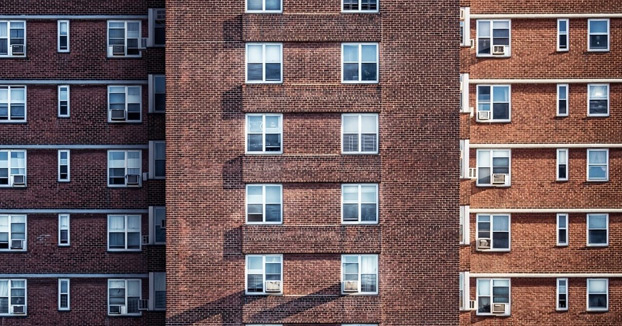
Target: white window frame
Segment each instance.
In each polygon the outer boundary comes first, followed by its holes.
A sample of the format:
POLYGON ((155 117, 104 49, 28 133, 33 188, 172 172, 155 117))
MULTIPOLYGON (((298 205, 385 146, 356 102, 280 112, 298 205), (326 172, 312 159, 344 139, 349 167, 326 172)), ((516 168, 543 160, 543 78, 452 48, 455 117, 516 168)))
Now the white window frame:
POLYGON ((609 279, 607 278, 588 278, 586 281, 587 285, 586 286, 586 310, 589 312, 602 312, 609 311, 609 279), (590 285, 591 281, 605 281, 606 283, 606 287, 607 307, 605 308, 590 308, 589 302, 590 290, 590 285))
POLYGON ((479 120, 479 114, 476 114, 476 121, 483 123, 507 123, 511 122, 512 118, 512 88, 510 84, 504 85, 478 84, 476 87, 476 109, 478 113, 481 112, 479 108, 480 101, 479 99, 480 87, 490 87, 490 111, 481 111, 484 112, 490 112, 490 120, 479 120), (506 102, 494 102, 494 88, 500 88, 503 87, 508 87, 508 119, 494 119, 494 104, 497 103, 503 104, 506 102))
POLYGON ((57 23, 57 51, 60 53, 69 53, 70 51, 70 21, 68 20, 58 20, 57 23), (66 34, 67 40, 67 49, 61 49, 61 37, 64 35, 61 35, 61 25, 66 23, 67 27, 67 36, 66 34))
POLYGON ((70 279, 58 279, 58 310, 61 311, 69 311, 71 310, 70 297, 70 279), (66 294, 67 298, 67 306, 63 307, 61 303, 61 296, 66 294), (62 292, 62 283, 65 283, 66 281, 67 290, 66 292, 62 292))
POLYGON ((609 52, 611 47, 611 36, 610 19, 588 19, 588 29, 587 46, 588 52, 609 52), (591 47, 590 36, 593 35, 607 35, 607 48, 605 49, 592 49, 591 47), (591 30, 591 22, 594 21, 606 21, 607 25, 607 33, 592 33, 591 30))
POLYGON ((108 150, 107 155, 107 183, 108 187, 115 188, 138 187, 142 187, 143 178, 142 177, 142 150, 108 150), (117 184, 110 184, 110 154, 113 152, 124 152, 125 158, 125 183, 121 185, 121 184, 115 185, 117 184), (139 176, 139 183, 137 186, 131 185, 127 185, 128 168, 128 153, 135 152, 139 153, 139 157, 138 159, 140 163, 139 168, 140 170, 138 174, 139 176))
POLYGON ((476 156, 476 169, 477 171, 476 186, 481 187, 497 187, 497 186, 493 184, 493 161, 495 152, 499 152, 506 151, 508 152, 508 166, 509 172, 507 176, 505 185, 500 185, 499 187, 511 187, 512 171, 512 153, 511 149, 477 149, 476 156), (478 160, 479 156, 479 152, 490 151, 490 165, 488 166, 490 169, 490 174, 491 184, 479 184, 479 168, 480 168, 478 160))
POLYGON ((8 116, 7 120, 0 120, 0 124, 8 124, 23 123, 27 123, 28 115, 28 94, 26 85, 0 85, 0 88, 6 88, 8 93, 8 97, 7 101, 8 105, 8 116), (11 90, 15 88, 24 88, 24 119, 11 119, 12 103, 11 94, 11 90))
POLYGON ((569 287, 568 278, 557 278, 556 281, 556 311, 568 311, 569 301, 569 287), (561 307, 560 304, 560 295, 563 295, 562 294, 566 296, 565 301, 566 303, 566 307, 561 307), (565 282, 565 292, 560 291, 561 283, 560 285, 561 282, 565 282))
POLYGON ((460 9, 461 13, 460 26, 463 31, 461 42, 461 46, 464 47, 471 47, 470 28, 470 7, 461 7, 460 9))
POLYGON ((461 101, 461 105, 460 112, 463 113, 470 113, 471 111, 469 101, 469 95, 470 85, 469 81, 470 77, 469 73, 461 73, 460 76, 460 83, 461 101))
POLYGON ((466 246, 470 245, 470 206, 466 205, 467 206, 460 206, 460 218, 462 237, 460 237, 460 244, 462 245, 466 245, 466 246))
POLYGON ((459 272, 459 289, 460 287, 459 293, 461 292, 460 300, 463 302, 460 306, 460 311, 466 311, 470 310, 470 272, 466 271, 462 271, 464 272, 459 272))
POLYGON ((283 114, 274 113, 276 114, 268 113, 252 113, 246 114, 245 121, 245 153, 248 154, 276 155, 283 154, 284 141, 283 136, 283 114), (278 117, 279 121, 279 129, 278 133, 281 138, 281 146, 280 151, 266 151, 266 118, 269 116, 274 117, 278 117), (263 124, 261 135, 262 133, 262 151, 249 151, 248 144, 248 138, 250 134, 259 134, 259 132, 251 132, 249 129, 249 118, 255 116, 253 117, 262 116, 262 126, 263 124))
MULTIPOLYGON (((138 214, 125 214, 127 215, 119 214, 108 214, 107 217, 107 230, 106 234, 107 250, 109 252, 138 252, 142 251, 143 242, 142 239, 143 232, 142 231, 142 215, 138 214), (111 217, 124 217, 124 231, 123 231, 125 238, 124 242, 125 248, 123 249, 110 248, 110 223, 111 217), (139 249, 128 249, 128 217, 138 217, 139 223, 140 223, 139 228, 139 249)), ((119 233, 122 231, 115 231, 115 233, 119 233)))
POLYGON ((0 58, 26 58, 28 54, 27 51, 28 47, 27 46, 27 22, 24 20, 0 20, 0 23, 7 23, 7 37, 1 39, 6 39, 8 48, 7 51, 7 55, 0 55, 0 58), (24 29, 24 55, 13 55, 12 52, 11 39, 10 32, 12 23, 23 23, 24 29))
POLYGON ((123 124, 132 123, 142 123, 143 109, 143 94, 141 85, 116 85, 112 86, 108 86, 107 99, 107 109, 108 123, 119 123, 123 124), (125 120, 112 120, 112 113, 110 100, 111 88, 124 88, 125 94, 125 120), (128 99, 129 95, 128 94, 129 88, 138 88, 140 94, 139 98, 140 100, 138 104, 140 105, 139 112, 140 118, 137 120, 128 120, 128 115, 129 111, 128 109, 129 103, 128 99))
POLYGON ((156 19, 159 11, 164 11, 165 13, 165 8, 149 8, 148 11, 148 28, 149 32, 148 37, 148 41, 147 43, 148 47, 165 47, 165 44, 156 44, 155 41, 155 23, 157 19, 156 19))
POLYGON ((165 93, 164 93, 166 96, 166 78, 164 74, 149 74, 148 79, 149 101, 149 113, 164 113, 167 111, 165 110, 157 110, 155 105, 156 99, 156 95, 159 93, 156 93, 156 79, 163 78, 165 79, 165 93))
POLYGON ((260 10, 252 10, 248 9, 248 1, 250 0, 245 0, 245 12, 248 13, 282 13, 283 11, 283 0, 279 0, 280 4, 280 10, 267 10, 266 7, 266 0, 261 0, 262 2, 262 9, 260 10))
POLYGON ((283 52, 283 43, 268 42, 266 43, 246 43, 245 48, 245 84, 282 84, 283 82, 284 61, 283 52), (275 45, 279 46, 280 50, 280 80, 276 81, 266 81, 266 46, 275 45), (262 46, 262 80, 248 80, 249 50, 249 46, 262 46))
POLYGON ((556 246, 561 247, 565 247, 569 246, 569 215, 565 213, 558 213, 556 216, 556 246), (566 238, 564 242, 560 237, 560 231, 565 229, 566 233, 566 238), (560 219, 563 219, 565 222, 565 227, 560 226, 560 219))
POLYGON ((125 296, 125 304, 123 305, 127 310, 128 302, 128 282, 138 282, 139 288, 139 301, 142 300, 142 279, 108 279, 107 286, 107 314, 109 317, 130 316, 142 316, 142 310, 137 313, 113 314, 110 313, 110 282, 123 281, 125 282, 124 288, 125 296))
POLYGON ((567 117, 569 114, 569 84, 557 84, 557 88, 556 107, 557 108, 556 115, 558 117, 567 117), (562 94, 565 97, 566 105, 565 109, 566 113, 562 113, 560 109, 562 108, 560 105, 561 98, 562 94), (562 92, 562 88, 566 90, 562 92))
MULTIPOLYGON (((378 184, 368 183, 362 184, 341 184, 341 220, 342 224, 370 224, 374 225, 379 223, 379 188, 378 184), (358 221, 344 221, 344 204, 346 204, 344 200, 344 188, 349 186, 357 186, 358 190, 358 199, 356 203, 358 207, 358 221), (376 221, 361 221, 362 215, 362 208, 361 208, 363 204, 373 204, 369 202, 362 203, 362 186, 374 186, 376 196, 374 204, 376 205, 376 221)), ((356 204, 353 202, 348 202, 347 204, 356 204)))
POLYGON ((476 278, 476 307, 475 311, 477 316, 510 316, 511 314, 512 294, 512 290, 511 279, 507 278, 476 278), (491 308, 494 303, 494 293, 493 289, 494 281, 508 281, 508 303, 506 303, 506 314, 493 314, 492 311, 489 313, 479 312, 479 301, 480 297, 479 292, 479 285, 480 281, 489 281, 490 297, 491 308))
MULTIPOLYGON (((8 310, 8 314, 0 313, 0 317, 9 316, 27 316, 28 312, 28 300, 27 279, 0 279, 0 281, 8 281, 8 301, 9 299, 8 310), (12 302, 11 290, 14 289, 13 282, 24 282, 24 305, 23 303, 24 309, 24 314, 16 314, 12 313, 14 304, 12 302)), ((17 289, 21 289, 21 287, 14 287, 17 289)))
POLYGON ((570 26, 569 25, 569 19, 557 19, 557 46, 556 48, 557 52, 568 52, 570 47, 569 30, 570 26), (560 39, 563 35, 566 39, 566 47, 565 49, 561 48, 560 39), (565 22, 566 24, 566 31, 564 32, 561 31, 561 22, 565 22))
POLYGON ((70 103, 70 86, 68 85, 59 85, 57 94, 58 98, 58 111, 57 116, 60 118, 69 118, 71 109, 70 108, 71 104, 70 103), (62 103, 61 97, 61 93, 64 91, 62 90, 66 91, 67 95, 67 113, 62 115, 61 110, 61 101, 62 103))
POLYGON ((165 245, 167 241, 161 242, 163 241, 157 241, 156 233, 155 228, 157 224, 156 223, 156 212, 162 210, 164 214, 165 226, 166 224, 166 207, 164 206, 150 206, 149 209, 149 244, 152 245, 165 245))
POLYGON ((70 182, 71 180, 71 167, 70 163, 71 159, 70 160, 71 155, 70 150, 58 150, 58 157, 57 155, 58 161, 58 176, 57 181, 60 182, 70 182), (67 153, 67 164, 66 162, 67 170, 67 178, 62 180, 61 175, 61 166, 63 166, 63 164, 61 164, 61 155, 65 153, 66 155, 67 153))
POLYGON ((610 116, 611 97, 610 94, 610 85, 608 84, 588 84, 587 95, 588 96, 587 103, 587 116, 590 117, 606 117, 610 116), (590 92, 591 87, 602 87, 602 86, 606 87, 607 93, 607 113, 604 114, 600 113, 590 113, 590 112, 591 90, 590 92))
POLYGON ((511 57, 512 49, 512 19, 481 19, 476 21, 476 32, 475 49, 476 57, 497 58, 506 58, 511 57), (507 47, 506 53, 503 55, 493 55, 493 50, 494 44, 493 40, 494 30, 494 22, 505 22, 508 21, 509 37, 509 44, 507 47), (490 22, 490 54, 479 54, 479 37, 480 22, 490 22))
POLYGON ((106 40, 107 44, 106 50, 110 47, 110 23, 124 23, 124 50, 125 54, 123 56, 117 55, 110 55, 107 50, 107 58, 142 58, 142 52, 140 48, 142 40, 142 21, 138 20, 107 20, 106 40), (128 31, 128 26, 127 28, 128 23, 138 23, 138 33, 139 31, 138 40, 138 49, 139 54, 135 55, 129 55, 128 52, 128 35, 127 37, 128 31))
POLYGON ((156 301, 155 303, 156 293, 156 277, 158 276, 162 276, 163 273, 165 284, 164 282, 165 288, 164 292, 166 293, 166 272, 149 272, 149 298, 148 302, 149 310, 154 311, 166 311, 166 307, 156 307, 156 301))
POLYGON ((345 1, 341 0, 341 12, 344 13, 377 13, 379 12, 380 4, 380 0, 376 0, 376 10, 362 10, 362 0, 358 0, 358 10, 345 10, 344 7, 344 2, 345 1))
POLYGON ((556 160, 556 181, 568 181, 569 179, 569 149, 567 148, 559 148, 556 152, 557 159, 556 160), (560 166, 565 164, 566 168, 566 175, 561 177, 560 172, 560 166), (565 153, 565 162, 561 159, 562 155, 562 153, 565 153))
POLYGON ((254 254, 250 255, 246 255, 245 258, 245 292, 246 295, 282 295, 283 293, 284 284, 283 280, 284 276, 284 262, 282 254, 254 254), (279 258, 281 266, 280 275, 281 289, 279 293, 266 293, 265 289, 266 279, 266 257, 279 258), (249 262, 249 258, 250 258, 254 257, 262 257, 262 272, 263 278, 262 282, 263 286, 263 292, 249 292, 248 289, 249 262))
POLYGON ((71 219, 69 214, 59 214, 58 217, 58 246, 60 246, 69 247, 71 242, 71 219), (61 231, 67 231, 67 243, 62 243, 61 240, 61 231), (67 219, 67 226, 65 229, 62 225, 62 221, 63 217, 67 219))
MULTIPOLYGON (((156 146, 163 143, 166 149, 166 145, 165 141, 149 141, 149 179, 159 179, 161 180, 166 179, 166 175, 156 175, 156 146)), ((166 165, 166 156, 164 159, 166 165)))
POLYGON ((379 282, 380 266, 379 259, 379 255, 375 254, 341 254, 341 295, 378 295, 380 286, 379 282), (376 291, 372 292, 362 292, 361 287, 362 289, 362 262, 362 257, 374 257, 376 264, 376 277, 375 281, 376 287, 376 291), (345 292, 345 271, 344 266, 346 257, 358 257, 358 292, 345 292))
MULTIPOLYGON (((476 215, 476 241, 479 241, 481 239, 488 239, 490 242, 490 249, 479 249, 477 250, 488 252, 510 252, 512 247, 512 225, 511 214, 487 214, 483 213, 476 215), (494 217, 498 217, 500 216, 507 217, 508 221, 508 248, 494 248, 494 242, 494 217), (479 220, 480 216, 489 216, 490 220, 490 238, 479 238, 479 220)), ((501 232, 500 230, 495 232, 501 232)))
POLYGON ((0 152, 6 152, 8 160, 7 159, 8 169, 8 184, 4 185, 0 185, 0 188, 22 187, 26 187, 28 182, 28 173, 27 168, 28 164, 27 157, 27 151, 25 150, 0 150, 0 152), (13 177, 14 175, 16 175, 11 173, 12 167, 12 163, 11 154, 14 152, 23 152, 24 154, 24 167, 25 185, 23 186, 14 186, 13 177))
POLYGON ((460 140, 460 178, 463 179, 470 179, 469 175, 470 165, 470 140, 466 139, 467 140, 460 140))
POLYGON ((379 43, 368 42, 364 43, 341 43, 341 82, 345 84, 378 84, 380 79, 379 72, 380 61, 379 52, 379 43), (358 80, 344 80, 344 67, 346 63, 344 60, 345 58, 344 54, 345 52, 344 50, 345 46, 354 46, 358 46, 358 80), (362 80, 362 63, 376 63, 376 80, 362 80), (376 62, 363 62, 362 53, 362 45, 374 45, 376 48, 376 62))
MULTIPOLYGON (((276 224, 274 225, 283 224, 284 219, 283 212, 283 188, 282 184, 247 184, 245 188, 245 208, 246 224, 276 224), (262 208, 263 222, 255 222, 249 221, 248 216, 249 216, 248 211, 249 202, 248 195, 249 187, 262 187, 262 197, 263 195, 262 204, 262 208), (266 221, 266 205, 275 203, 267 203, 267 196, 266 187, 268 186, 275 187, 279 187, 280 191, 280 212, 281 220, 277 222, 266 221)), ((252 205, 258 205, 257 203, 252 205)))
POLYGON ((587 153, 586 160, 587 169, 586 173, 588 182, 608 182, 609 180, 609 149, 587 149, 587 153), (589 157, 591 152, 595 151, 593 152, 601 151, 605 151, 606 153, 606 162, 605 166, 606 168, 606 178, 604 179, 596 179, 590 178, 590 174, 589 170, 591 165, 598 166, 603 166, 603 164, 590 164, 590 162, 589 157))
POLYGON ((28 249, 28 219, 27 215, 21 215, 13 214, 15 215, 6 214, 2 214, 0 217, 8 217, 8 241, 9 241, 7 249, 0 249, 0 253, 21 252, 26 252, 28 249), (24 217, 24 239, 13 239, 12 236, 11 225, 15 223, 12 222, 14 217, 24 217), (19 250, 20 249, 11 249, 11 240, 23 240, 23 249, 19 250))
POLYGON ((607 247, 609 246, 609 242, 610 232, 609 214, 587 214, 586 217, 586 246, 589 247, 607 247), (590 220, 591 217, 595 217, 596 216, 605 216, 606 222, 606 228, 604 229, 606 232, 606 239, 607 239, 606 243, 590 243, 590 233, 589 235, 590 230, 604 230, 601 228, 597 228, 591 229, 589 224, 590 220))
POLYGON ((345 155, 378 154, 380 149, 379 116, 377 113, 360 113, 362 114, 343 113, 341 119, 341 153, 345 155), (362 116, 374 116, 376 120, 376 151, 362 151, 362 140, 362 116), (358 151, 344 151, 344 145, 345 123, 345 116, 358 116, 358 151))

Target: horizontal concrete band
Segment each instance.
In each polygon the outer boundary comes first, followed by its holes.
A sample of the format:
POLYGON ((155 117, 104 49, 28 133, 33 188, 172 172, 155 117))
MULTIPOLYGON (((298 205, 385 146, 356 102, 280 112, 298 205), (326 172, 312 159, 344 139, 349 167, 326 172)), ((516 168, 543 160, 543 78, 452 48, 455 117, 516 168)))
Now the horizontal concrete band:
POLYGON ((472 19, 538 19, 550 19, 577 18, 622 18, 622 14, 618 13, 583 13, 565 14, 561 13, 551 14, 544 13, 538 14, 513 14, 509 13, 491 14, 474 14, 472 13, 468 16, 472 19))
POLYGON ((149 149, 149 145, 85 145, 65 145, 61 144, 55 145, 16 145, 12 144, 8 145, 4 145, 0 144, 0 149, 45 149, 64 149, 87 150, 96 150, 119 149, 121 150, 126 149, 149 149))
POLYGON ((530 149, 553 148, 622 148, 622 144, 576 144, 578 143, 570 144, 478 144, 470 143, 468 148, 481 149, 510 149, 514 148, 521 149, 519 148, 530 149))
POLYGON ((470 79, 469 82, 471 84, 585 84, 608 83, 622 83, 622 79, 470 79))
POLYGON ((521 208, 470 208, 469 213, 533 213, 622 213, 622 208, 573 208, 571 209, 567 208, 539 209, 521 208))
POLYGON ((148 214, 150 210, 146 209, 0 209, 0 214, 148 214))
POLYGON ((469 275, 470 278, 618 278, 622 277, 622 273, 472 273, 472 271, 469 275))
POLYGON ((148 80, 10 80, 4 79, 0 81, 0 85, 148 85, 148 80))
POLYGON ((133 19, 140 20, 144 20, 148 19, 148 15, 0 15, 0 19, 5 20, 129 20, 133 19))
POLYGON ((57 274, 0 274, 0 279, 7 278, 80 278, 84 279, 93 278, 149 278, 149 274, 70 274, 61 273, 57 274))

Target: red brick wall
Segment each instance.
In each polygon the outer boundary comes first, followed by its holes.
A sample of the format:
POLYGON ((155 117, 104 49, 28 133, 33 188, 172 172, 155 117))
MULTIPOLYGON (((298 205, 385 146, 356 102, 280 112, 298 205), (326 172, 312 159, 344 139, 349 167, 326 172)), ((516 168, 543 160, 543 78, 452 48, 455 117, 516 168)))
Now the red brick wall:
POLYGON ((113 0, 101 2, 90 2, 86 3, 81 1, 69 2, 58 0, 41 0, 31 1, 28 6, 24 6, 23 0, 5 0, 0 5, 0 11, 6 14, 33 14, 37 15, 48 14, 94 15, 110 14, 111 15, 146 15, 147 8, 164 8, 164 0, 144 0, 140 1, 128 0, 113 0))

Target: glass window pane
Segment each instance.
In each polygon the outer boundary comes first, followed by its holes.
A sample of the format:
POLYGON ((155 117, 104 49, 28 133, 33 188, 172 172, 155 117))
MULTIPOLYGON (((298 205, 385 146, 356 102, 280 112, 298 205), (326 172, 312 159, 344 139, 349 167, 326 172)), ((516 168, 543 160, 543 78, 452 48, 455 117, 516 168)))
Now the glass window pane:
POLYGON ((509 231, 509 218, 506 216, 493 216, 493 231, 509 231))
POLYGON ((247 0, 247 10, 262 10, 262 0, 247 0))
POLYGON ((343 118, 343 132, 346 133, 358 133, 359 129, 358 123, 359 121, 359 116, 357 115, 344 115, 343 118))
POLYGON ((488 21, 478 21, 478 36, 481 37, 490 37, 490 22, 488 21))
POLYGON ((362 116, 361 117, 361 121, 362 133, 377 133, 377 116, 375 115, 364 115, 362 116))
POLYGON ((247 48, 247 52, 248 54, 247 59, 249 63, 262 63, 263 61, 263 50, 261 45, 248 45, 247 48))
POLYGON ((477 287, 478 295, 481 296, 489 296, 490 294, 490 281, 488 280, 478 280, 477 287))
POLYGON ((247 189, 247 201, 248 203, 259 204, 263 203, 263 191, 262 186, 248 186, 247 189))
POLYGON ((266 63, 280 63, 281 61, 281 46, 279 45, 266 45, 266 63))
POLYGON ((376 186, 361 186, 361 198, 362 202, 369 203, 374 203, 377 201, 377 197, 376 186))
POLYGON ((252 271, 256 270, 261 271, 263 271, 263 258, 261 257, 249 257, 248 260, 248 265, 247 270, 252 271))
POLYGON ((607 219, 606 215, 590 215, 588 220, 588 227, 591 229, 606 229, 607 227, 607 219))
POLYGON ((607 162, 607 152, 605 151, 589 151, 589 163, 592 164, 606 164, 607 162))
POLYGON ((358 45, 344 45, 343 48, 343 58, 344 62, 358 62, 359 60, 359 49, 358 45))
POLYGON ((589 293, 592 294, 598 294, 607 293, 607 281, 605 280, 588 280, 589 284, 588 283, 589 289, 589 293))
POLYGON ((606 33, 608 32, 607 25, 607 21, 590 21, 590 33, 606 33))
POLYGON ((377 46, 375 45, 362 45, 362 61, 365 62, 377 62, 377 46))
POLYGON ((491 87, 489 86, 478 86, 478 101, 483 102, 490 102, 490 97, 491 87))
POLYGON ((266 202, 269 203, 281 203, 281 187, 279 186, 266 186, 266 202))
POLYGON ((608 95, 608 87, 603 85, 597 85, 599 86, 591 85, 590 88, 590 98, 593 99, 607 99, 608 95))
POLYGON ((493 90, 493 98, 494 102, 509 102, 509 87, 494 87, 493 90))
POLYGON ((354 202, 354 203, 358 202, 358 186, 354 185, 352 186, 343 186, 342 190, 343 194, 343 201, 346 202, 354 202))
POLYGON ((280 0, 265 0, 266 8, 264 9, 269 10, 274 10, 276 11, 281 10, 280 5, 280 0))

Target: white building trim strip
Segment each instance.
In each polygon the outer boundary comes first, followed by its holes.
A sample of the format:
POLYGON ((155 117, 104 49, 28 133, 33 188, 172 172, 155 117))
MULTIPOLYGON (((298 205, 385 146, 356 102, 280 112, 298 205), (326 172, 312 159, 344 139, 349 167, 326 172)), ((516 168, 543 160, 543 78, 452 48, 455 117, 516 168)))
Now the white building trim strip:
POLYGON ((149 214, 149 209, 0 209, 0 214, 149 214))
POLYGON ((511 13, 503 14, 475 14, 471 13, 470 16, 471 19, 549 19, 566 18, 571 19, 586 18, 622 18, 622 14, 618 13, 592 13, 558 14, 548 14, 544 13, 540 14, 509 14, 511 13))
POLYGON ((488 213, 492 214, 501 213, 548 213, 552 214, 559 213, 622 213, 622 208, 548 208, 544 209, 526 208, 474 208, 470 207, 469 213, 488 213))
POLYGON ((26 279, 39 278, 86 278, 147 278, 150 276, 147 274, 0 274, 0 278, 28 278, 26 279))
POLYGON ((622 79, 470 79, 468 84, 580 84, 603 83, 622 83, 622 79))
POLYGON ((522 149, 533 149, 556 148, 622 148, 622 144, 484 144, 470 143, 469 146, 470 148, 481 149, 515 149, 513 148, 522 149))
POLYGON ((471 272, 469 276, 472 278, 622 278, 622 273, 475 273, 471 272))

